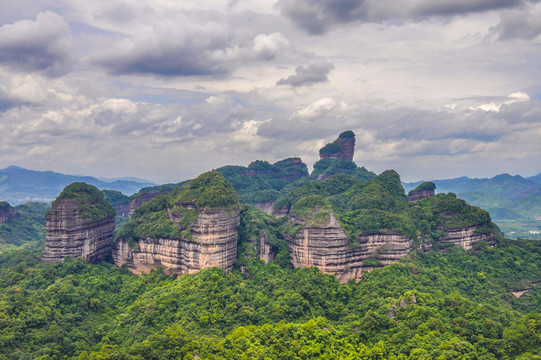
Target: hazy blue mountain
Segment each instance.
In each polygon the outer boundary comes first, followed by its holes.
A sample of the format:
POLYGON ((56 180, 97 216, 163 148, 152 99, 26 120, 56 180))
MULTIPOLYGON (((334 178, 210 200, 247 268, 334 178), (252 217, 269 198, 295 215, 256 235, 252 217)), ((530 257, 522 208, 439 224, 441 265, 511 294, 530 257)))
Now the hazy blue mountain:
MULTIPOLYGON (((527 178, 517 175, 501 174, 490 178, 478 178, 461 177, 452 179, 430 180, 437 185, 436 192, 452 192, 469 203, 487 210, 495 221, 505 233, 509 237, 541 238, 539 231, 541 227, 541 174, 527 178)), ((420 184, 420 182, 403 183, 406 192, 420 184)))
POLYGON ((30 170, 15 166, 10 166, 0 171, 0 199, 15 205, 23 203, 27 201, 52 201, 62 190, 67 185, 73 182, 85 182, 93 185, 101 189, 117 190, 125 194, 132 194, 138 192, 142 187, 153 185, 152 183, 123 180, 104 181, 90 176, 83 176, 69 175, 48 171, 38 171, 30 170))
POLYGON ((540 173, 536 175, 531 177, 527 177, 528 180, 536 183, 541 184, 541 173, 540 173))

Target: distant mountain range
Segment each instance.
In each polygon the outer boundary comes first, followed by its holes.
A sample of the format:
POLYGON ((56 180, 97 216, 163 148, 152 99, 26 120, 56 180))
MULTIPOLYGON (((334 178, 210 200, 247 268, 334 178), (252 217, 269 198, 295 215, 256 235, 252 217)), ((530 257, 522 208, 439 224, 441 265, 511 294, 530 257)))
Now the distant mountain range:
POLYGON ((50 171, 37 171, 25 169, 17 166, 10 166, 0 170, 0 200, 6 201, 13 205, 20 204, 29 201, 40 201, 49 202, 55 199, 65 186, 73 182, 85 182, 93 185, 101 189, 117 190, 129 195, 137 192, 143 187, 150 186, 156 184, 140 179, 129 180, 121 179, 112 179, 96 178, 88 176, 67 175, 50 171))
MULTIPOLYGON (((541 173, 535 176, 525 178, 518 175, 501 174, 491 178, 478 178, 461 177, 452 179, 432 180, 437 186, 436 192, 451 192, 456 193, 458 197, 465 199, 469 203, 480 207, 488 211, 493 219, 509 237, 516 237, 541 238, 541 173)), ((402 184, 407 192, 422 182, 414 182, 402 184)))

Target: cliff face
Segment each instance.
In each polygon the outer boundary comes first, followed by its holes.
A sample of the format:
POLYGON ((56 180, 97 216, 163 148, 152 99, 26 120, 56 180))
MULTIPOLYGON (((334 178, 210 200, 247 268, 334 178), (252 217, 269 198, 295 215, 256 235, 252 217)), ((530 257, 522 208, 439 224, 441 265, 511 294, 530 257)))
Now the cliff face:
POLYGON ((143 204, 151 200, 161 193, 157 192, 153 192, 149 193, 139 192, 136 197, 130 201, 129 206, 129 217, 131 217, 134 211, 138 208, 143 204))
MULTIPOLYGON (((131 248, 125 239, 118 239, 114 246, 113 253, 113 258, 115 265, 120 266, 125 264, 135 273, 147 272, 163 265, 165 273, 174 274, 181 274, 194 273, 204 268, 213 267, 219 267, 227 271, 231 271, 236 260, 237 246, 237 228, 240 222, 240 213, 238 209, 231 210, 219 208, 204 208, 199 211, 198 218, 189 228, 193 237, 191 240, 183 239, 144 238, 139 240, 136 246, 131 248)), ((169 209, 168 213, 171 221, 179 222, 179 216, 169 209)))
MULTIPOLYGON (((293 266, 298 267, 306 267, 315 266, 325 273, 335 275, 340 282, 344 283, 350 280, 358 280, 367 272, 379 267, 391 264, 406 256, 411 251, 415 249, 413 239, 398 232, 390 232, 360 235, 354 248, 350 248, 350 242, 333 213, 331 213, 327 222, 319 226, 309 225, 304 227, 293 237, 288 237, 288 244, 293 266)), ((494 239, 494 234, 477 234, 478 226, 473 227, 447 230, 447 234, 436 240, 440 244, 451 244, 462 247, 467 250, 471 249, 478 241, 486 241, 490 244, 494 239)), ((433 247, 432 241, 420 237, 419 241, 419 249, 425 251, 433 247)), ((303 224, 305 220, 291 216, 289 221, 297 225, 303 224)))
POLYGON ((319 151, 320 159, 342 159, 346 160, 353 161, 354 152, 355 144, 355 138, 354 133, 350 131, 346 131, 339 135, 339 137, 332 143, 328 144, 319 151))
POLYGON ((439 244, 450 244, 461 247, 467 250, 472 249, 473 245, 481 241, 485 241, 489 244, 493 243, 495 239, 495 235, 492 233, 479 233, 479 226, 473 226, 471 227, 463 228, 449 229, 445 230, 446 233, 447 234, 437 239, 439 244))
POLYGON ((409 195, 408 194, 408 199, 410 202, 414 202, 425 199, 429 197, 431 197, 435 196, 435 191, 433 190, 422 190, 420 191, 414 192, 409 195))
POLYGON ((263 211, 269 215, 272 215, 273 213, 273 209, 274 201, 270 201, 266 202, 262 202, 253 204, 260 210, 263 211))
POLYGON ((2 224, 5 222, 9 219, 13 218, 17 218, 19 215, 20 214, 12 210, 9 206, 5 206, 7 207, 0 208, 0 224, 2 224))
POLYGON ((72 199, 66 198, 57 200, 53 203, 51 211, 46 215, 46 246, 41 259, 45 262, 63 261, 64 257, 68 256, 73 257, 82 257, 86 262, 93 263, 97 262, 105 258, 110 251, 113 239, 114 223, 114 216, 108 216, 96 221, 90 221, 86 219, 81 215, 78 204, 72 199))
MULTIPOLYGON (((365 272, 370 271, 375 267, 387 265, 408 254, 413 245, 412 239, 398 233, 380 233, 361 236, 358 241, 359 245, 355 248, 350 248, 350 242, 332 211, 327 222, 319 226, 305 226, 292 238, 288 238, 288 247, 292 260, 292 264, 296 267, 306 267, 317 266, 322 272, 335 275, 340 281, 344 283, 351 279, 359 280, 365 272)), ((289 220, 297 224, 302 224, 303 220, 293 217, 289 220)))
POLYGON ((118 217, 128 217, 130 216, 130 212, 132 212, 131 207, 129 202, 128 204, 124 204, 114 205, 115 211, 118 217))

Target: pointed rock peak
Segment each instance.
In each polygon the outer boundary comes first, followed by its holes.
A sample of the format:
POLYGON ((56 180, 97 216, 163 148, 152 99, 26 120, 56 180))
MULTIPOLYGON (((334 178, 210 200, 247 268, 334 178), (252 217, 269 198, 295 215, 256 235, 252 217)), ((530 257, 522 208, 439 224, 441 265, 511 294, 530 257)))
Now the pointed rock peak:
POLYGON ((353 161, 354 150, 355 146, 355 135, 352 131, 348 130, 341 133, 337 139, 333 142, 326 145, 319 150, 320 159, 343 159, 353 161))

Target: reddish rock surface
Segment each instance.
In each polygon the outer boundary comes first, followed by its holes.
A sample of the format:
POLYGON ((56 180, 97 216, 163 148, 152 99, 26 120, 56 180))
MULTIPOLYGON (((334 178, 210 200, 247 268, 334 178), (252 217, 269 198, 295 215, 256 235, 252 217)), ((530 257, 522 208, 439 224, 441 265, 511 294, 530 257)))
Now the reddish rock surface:
POLYGON ((320 150, 320 159, 343 159, 353 161, 354 152, 355 146, 355 136, 353 132, 349 131, 344 131, 346 132, 341 133, 337 139, 332 143, 327 145, 320 150))

